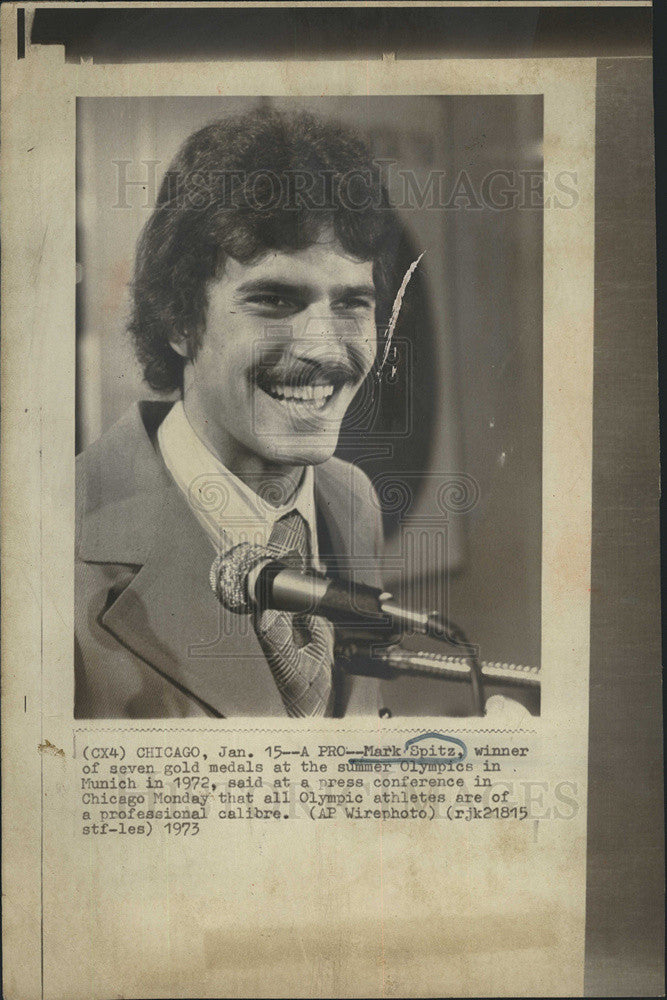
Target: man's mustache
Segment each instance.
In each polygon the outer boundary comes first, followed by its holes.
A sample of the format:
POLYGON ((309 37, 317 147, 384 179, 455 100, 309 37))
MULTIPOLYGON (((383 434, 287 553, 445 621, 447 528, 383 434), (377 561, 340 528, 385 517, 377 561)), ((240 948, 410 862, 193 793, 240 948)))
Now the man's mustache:
POLYGON ((328 357, 324 353, 320 357, 312 359, 285 356, 281 353, 278 358, 274 352, 268 353, 253 366, 253 378, 260 383, 265 382, 293 386, 307 386, 313 384, 332 384, 336 386, 360 381, 366 375, 367 359, 362 350, 351 343, 343 346, 343 352, 328 357))

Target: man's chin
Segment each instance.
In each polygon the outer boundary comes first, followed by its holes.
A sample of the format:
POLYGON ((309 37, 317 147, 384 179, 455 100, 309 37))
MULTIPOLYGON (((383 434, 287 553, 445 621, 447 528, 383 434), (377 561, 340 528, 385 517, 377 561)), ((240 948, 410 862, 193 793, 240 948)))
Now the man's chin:
POLYGON ((292 466, 318 465, 328 460, 334 455, 338 439, 330 435, 317 435, 319 436, 298 441, 293 437, 281 447, 279 441, 270 453, 265 452, 267 458, 271 461, 283 465, 292 466))
POLYGON ((282 464, 303 466, 310 465, 319 465, 327 461, 333 456, 335 449, 335 445, 331 446, 315 446, 303 449, 286 454, 282 454, 276 457, 276 461, 282 464))

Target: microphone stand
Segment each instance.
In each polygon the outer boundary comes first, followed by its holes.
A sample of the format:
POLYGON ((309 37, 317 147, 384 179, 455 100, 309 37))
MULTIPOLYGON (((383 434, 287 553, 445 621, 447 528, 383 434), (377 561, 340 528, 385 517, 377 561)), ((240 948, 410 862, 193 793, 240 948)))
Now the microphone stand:
MULTIPOLYGON (((335 647, 337 654, 352 661, 345 666, 349 673, 370 673, 377 665, 377 675, 387 679, 394 679, 403 675, 433 677, 445 680, 466 681, 470 680, 470 666, 466 657, 421 651, 404 650, 398 645, 382 648, 368 648, 352 642, 335 647)), ((481 661, 483 681, 517 687, 521 687, 539 691, 541 684, 539 667, 481 661)))
MULTIPOLYGON (((464 677, 470 681, 475 716, 485 717, 485 700, 483 682, 483 671, 474 647, 469 642, 462 629, 449 620, 444 619, 437 611, 421 616, 417 631, 464 650, 464 655, 451 659, 437 654, 420 653, 414 654, 399 648, 398 644, 374 644, 369 636, 357 631, 339 635, 338 654, 350 663, 346 667, 350 673, 369 673, 373 676, 383 676, 376 673, 378 669, 388 671, 384 676, 391 678, 405 674, 421 676, 444 676, 445 664, 448 660, 457 659, 464 672, 464 677)), ((449 674, 461 679, 460 670, 449 674)))
POLYGON ((460 629, 453 629, 450 623, 446 636, 448 642, 456 646, 466 646, 468 650, 462 655, 449 655, 424 651, 413 651, 402 648, 397 642, 390 645, 382 645, 351 635, 337 635, 336 655, 343 660, 343 667, 348 673, 375 677, 392 680, 402 676, 425 677, 453 681, 470 681, 476 715, 485 716, 484 682, 540 692, 540 668, 528 666, 480 661, 470 647, 460 629))

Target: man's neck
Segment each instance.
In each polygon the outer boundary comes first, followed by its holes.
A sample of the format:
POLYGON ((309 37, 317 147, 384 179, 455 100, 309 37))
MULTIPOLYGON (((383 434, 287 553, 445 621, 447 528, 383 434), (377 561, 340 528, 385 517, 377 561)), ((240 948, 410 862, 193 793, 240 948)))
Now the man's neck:
POLYGON ((304 466, 288 465, 269 461, 247 449, 242 443, 228 436, 219 435, 220 439, 212 441, 206 423, 200 421, 184 399, 185 414, 192 429, 205 446, 228 470, 267 502, 277 507, 287 504, 296 492, 303 478, 304 466))

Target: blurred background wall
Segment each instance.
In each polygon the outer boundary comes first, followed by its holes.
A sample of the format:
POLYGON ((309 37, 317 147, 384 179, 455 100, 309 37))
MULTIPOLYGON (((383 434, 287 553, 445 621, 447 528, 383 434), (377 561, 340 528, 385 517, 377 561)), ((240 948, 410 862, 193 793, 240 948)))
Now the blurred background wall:
MULTIPOLYGON (((540 95, 270 99, 277 106, 301 106, 357 127, 385 162, 388 188, 416 253, 426 252, 409 290, 396 333, 398 356, 396 378, 387 378, 361 401, 362 425, 347 427, 338 451, 359 463, 376 483, 386 509, 388 583, 414 607, 437 604, 463 626, 486 660, 536 664, 540 661, 542 372, 542 214, 538 187, 541 168, 542 102, 540 95)), ((246 98, 88 98, 78 100, 77 155, 77 446, 80 450, 106 430, 136 399, 154 396, 142 382, 126 331, 135 243, 152 207, 160 181, 180 143, 199 126, 257 102, 246 98)), ((446 710, 450 715, 469 712, 468 686, 425 681, 398 681, 406 713, 446 710)), ((414 638, 405 644, 427 649, 426 641, 414 638)))

